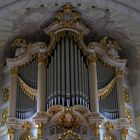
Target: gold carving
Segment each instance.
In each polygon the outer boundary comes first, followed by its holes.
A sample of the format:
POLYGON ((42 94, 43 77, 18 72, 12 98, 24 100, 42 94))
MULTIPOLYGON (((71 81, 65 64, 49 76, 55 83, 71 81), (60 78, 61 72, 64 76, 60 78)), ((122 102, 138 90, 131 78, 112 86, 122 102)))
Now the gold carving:
POLYGON ((87 64, 90 65, 96 63, 97 58, 95 54, 91 55, 93 54, 89 54, 87 57, 87 64))
POLYGON ((110 122, 106 122, 105 125, 105 129, 108 133, 109 132, 113 131, 114 127, 114 125, 110 122))
POLYGON ((56 17, 59 23, 62 24, 63 27, 72 27, 76 25, 77 21, 79 18, 79 13, 78 13, 74 11, 73 12, 73 7, 69 4, 68 4, 63 7, 63 11, 58 12, 56 15, 56 17))
POLYGON ((131 124, 132 120, 131 110, 130 112, 130 110, 126 108, 125 110, 125 114, 127 118, 128 119, 130 124, 131 124))
POLYGON ((76 117, 76 113, 75 115, 72 109, 73 108, 64 108, 64 112, 63 113, 58 119, 56 123, 58 127, 65 129, 72 129, 73 128, 74 129, 79 127, 80 121, 78 117, 77 115, 76 117))
POLYGON ((7 118, 8 113, 8 109, 6 108, 5 107, 2 111, 2 120, 1 124, 4 125, 5 125, 7 118))
POLYGON ((70 129, 68 129, 64 131, 58 138, 58 140, 65 140, 65 138, 68 138, 76 140, 81 140, 80 134, 79 136, 77 133, 70 129))
POLYGON ((112 134, 113 128, 114 130, 114 125, 110 122, 107 122, 104 124, 105 128, 104 140, 116 140, 116 137, 112 134))
POLYGON ((93 131, 95 137, 100 137, 100 124, 96 123, 94 124, 92 124, 91 127, 93 131))
POLYGON ((128 91, 124 86, 123 90, 125 101, 129 106, 130 104, 130 99, 128 91))
POLYGON ((121 69, 117 67, 116 70, 116 76, 122 76, 123 72, 123 70, 121 70, 121 69))
POLYGON ((20 38, 16 38, 12 44, 11 43, 11 47, 16 47, 14 48, 21 47, 27 47, 30 43, 31 45, 31 41, 28 41, 24 39, 20 38))
POLYGON ((114 78, 106 87, 99 90, 99 100, 103 100, 112 92, 113 88, 115 85, 116 78, 114 78))
POLYGON ((9 140, 14 140, 14 129, 15 128, 11 127, 9 129, 8 127, 8 132, 9 140))
POLYGON ((97 57, 100 62, 105 66, 109 68, 115 70, 113 69, 116 67, 112 66, 106 62, 105 61, 102 57, 101 55, 97 54, 96 55, 97 57))
POLYGON ((45 64, 46 64, 47 60, 47 57, 45 53, 39 53, 38 56, 38 63, 45 64))
POLYGON ((10 70, 11 75, 17 75, 18 71, 19 70, 15 67, 10 70))
POLYGON ((27 131, 24 133, 23 133, 19 139, 20 140, 38 140, 34 138, 33 137, 33 136, 31 132, 27 131))
POLYGON ((119 41, 113 40, 113 42, 110 38, 109 40, 109 37, 105 36, 98 42, 103 46, 101 47, 110 48, 110 47, 118 50, 121 50, 120 46, 118 42, 119 41))
POLYGON ((128 130, 125 128, 123 128, 121 132, 122 134, 122 140, 126 140, 126 137, 128 133, 128 130))
POLYGON ((18 78, 19 84, 21 88, 28 97, 33 100, 36 100, 37 92, 37 90, 32 88, 29 86, 18 76, 18 78))
POLYGON ((109 133, 105 133, 104 138, 103 140, 117 140, 117 139, 113 134, 109 133))
POLYGON ((4 103, 8 102, 9 98, 9 93, 10 91, 8 87, 4 87, 6 88, 3 88, 3 93, 2 100, 2 104, 6 104, 4 103))
POLYGON ((46 130, 44 130, 46 126, 44 123, 40 123, 39 125, 38 123, 38 130, 37 137, 41 139, 44 137, 44 131, 46 130))
POLYGON ((26 131, 29 131, 31 127, 31 124, 27 121, 22 124, 22 128, 26 131))
POLYGON ((31 56, 31 57, 25 64, 21 65, 18 67, 20 71, 23 67, 24 68, 30 65, 33 61, 34 60, 36 59, 37 55, 38 54, 35 54, 31 56))

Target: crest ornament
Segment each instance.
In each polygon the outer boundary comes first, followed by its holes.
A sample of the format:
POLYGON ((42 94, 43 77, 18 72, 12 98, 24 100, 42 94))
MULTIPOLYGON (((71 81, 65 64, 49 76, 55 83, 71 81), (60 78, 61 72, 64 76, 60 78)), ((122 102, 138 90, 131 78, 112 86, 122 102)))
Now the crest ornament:
POLYGON ((58 12, 56 15, 56 17, 58 21, 59 22, 65 27, 72 27, 76 25, 77 21, 79 18, 79 13, 74 11, 73 12, 73 8, 72 5, 68 4, 66 4, 65 6, 64 4, 63 11, 58 12))

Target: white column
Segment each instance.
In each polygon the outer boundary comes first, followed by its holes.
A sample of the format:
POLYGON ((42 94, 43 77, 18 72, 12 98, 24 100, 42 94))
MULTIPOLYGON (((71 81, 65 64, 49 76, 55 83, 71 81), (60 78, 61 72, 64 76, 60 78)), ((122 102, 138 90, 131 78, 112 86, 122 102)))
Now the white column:
POLYGON ((7 116, 11 118, 12 116, 12 118, 16 117, 16 96, 17 82, 17 68, 13 68, 10 70, 11 77, 11 81, 10 85, 11 83, 10 88, 10 101, 9 116, 7 116))
POLYGON ((37 100, 37 112, 43 112, 45 111, 46 101, 46 55, 44 53, 40 53, 38 56, 38 85, 37 100))
POLYGON ((99 109, 98 94, 97 79, 96 63, 96 56, 89 56, 88 60, 89 66, 89 80, 90 94, 90 108, 91 112, 98 112, 99 114, 99 109))
POLYGON ((118 68, 116 68, 116 82, 117 88, 118 100, 119 110, 119 114, 120 118, 125 118, 125 101, 123 93, 123 79, 122 74, 123 76, 123 71, 118 68))

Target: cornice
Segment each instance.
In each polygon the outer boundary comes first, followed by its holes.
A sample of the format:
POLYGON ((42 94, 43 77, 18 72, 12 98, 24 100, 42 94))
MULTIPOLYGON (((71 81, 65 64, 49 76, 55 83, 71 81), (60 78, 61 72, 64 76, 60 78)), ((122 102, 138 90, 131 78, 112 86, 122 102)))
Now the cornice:
POLYGON ((91 42, 88 46, 89 50, 88 48, 88 51, 93 53, 94 52, 95 52, 100 55, 101 55, 104 61, 110 65, 116 67, 118 67, 124 70, 126 65, 127 61, 126 59, 113 59, 110 57, 109 57, 104 48, 105 47, 100 46, 102 45, 96 42, 91 42))

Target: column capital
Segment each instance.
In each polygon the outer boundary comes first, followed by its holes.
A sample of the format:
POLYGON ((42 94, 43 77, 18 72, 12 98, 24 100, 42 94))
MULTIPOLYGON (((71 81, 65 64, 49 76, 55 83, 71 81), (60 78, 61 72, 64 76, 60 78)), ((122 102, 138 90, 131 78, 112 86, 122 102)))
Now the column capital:
POLYGON ((47 61, 47 57, 46 53, 38 53, 37 57, 38 59, 38 63, 45 64, 47 61))
POLYGON ((116 67, 115 73, 116 71, 116 76, 122 76, 123 74, 123 70, 118 67, 116 67))
POLYGON ((96 54, 89 54, 87 58, 87 62, 89 66, 90 65, 96 63, 96 59, 97 60, 96 54))
POLYGON ((16 67, 14 67, 10 69, 11 76, 12 75, 17 75, 18 71, 18 68, 16 67))

